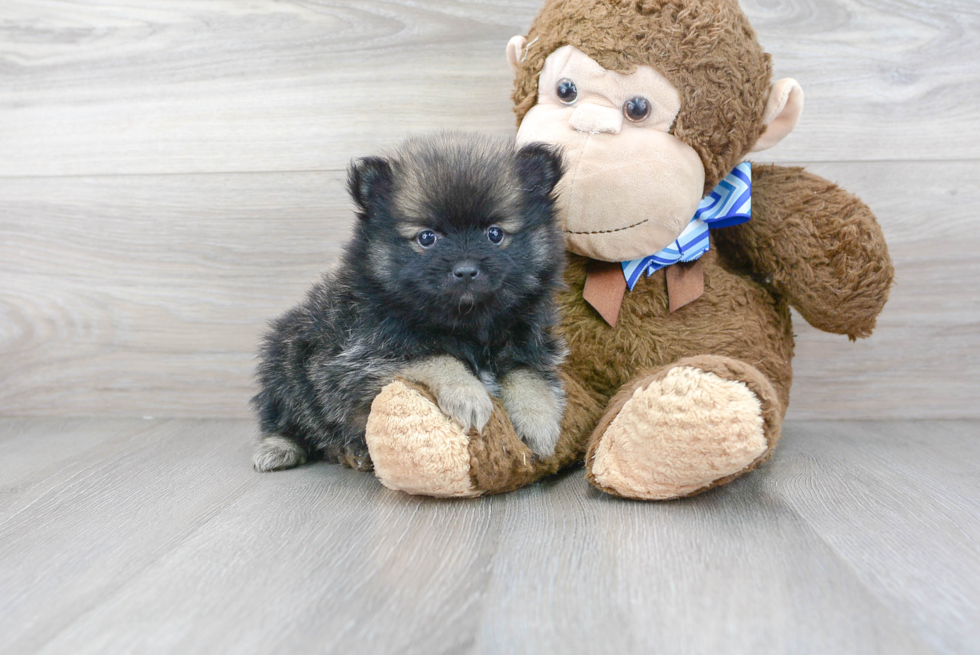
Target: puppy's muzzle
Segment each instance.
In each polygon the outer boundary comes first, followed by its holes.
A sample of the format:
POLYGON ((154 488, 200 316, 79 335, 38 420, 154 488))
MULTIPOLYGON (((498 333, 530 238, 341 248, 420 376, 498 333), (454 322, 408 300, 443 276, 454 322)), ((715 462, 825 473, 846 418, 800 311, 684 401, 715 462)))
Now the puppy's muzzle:
POLYGON ((468 283, 474 281, 480 274, 480 270, 477 264, 470 260, 464 260, 454 266, 453 271, 454 280, 458 283, 468 283))

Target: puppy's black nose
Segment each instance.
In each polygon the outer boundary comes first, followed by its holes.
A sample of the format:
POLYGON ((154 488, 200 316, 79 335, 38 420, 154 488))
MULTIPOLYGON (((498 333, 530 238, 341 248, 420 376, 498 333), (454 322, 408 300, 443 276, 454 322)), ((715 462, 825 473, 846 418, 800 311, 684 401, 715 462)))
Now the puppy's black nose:
POLYGON ((466 282, 474 280, 479 274, 479 269, 474 262, 467 260, 457 264, 453 269, 453 273, 458 282, 466 282))

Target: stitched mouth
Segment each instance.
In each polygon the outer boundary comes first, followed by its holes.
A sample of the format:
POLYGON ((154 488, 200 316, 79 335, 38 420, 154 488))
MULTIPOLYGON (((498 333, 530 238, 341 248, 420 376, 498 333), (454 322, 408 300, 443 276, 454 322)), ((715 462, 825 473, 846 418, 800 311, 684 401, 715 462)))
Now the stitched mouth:
POLYGON ((584 231, 577 231, 565 230, 565 234, 582 235, 588 235, 605 234, 625 231, 639 226, 648 222, 649 222, 649 218, 627 226, 608 230, 584 231))

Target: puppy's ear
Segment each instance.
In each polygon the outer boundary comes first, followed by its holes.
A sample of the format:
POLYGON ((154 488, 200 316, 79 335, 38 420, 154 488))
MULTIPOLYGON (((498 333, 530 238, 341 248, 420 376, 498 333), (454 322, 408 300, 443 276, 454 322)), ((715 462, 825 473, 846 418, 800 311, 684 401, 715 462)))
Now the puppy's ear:
POLYGON ((377 157, 367 157, 352 161, 348 169, 348 192, 353 200, 363 212, 369 212, 372 205, 372 199, 376 200, 386 196, 391 186, 393 175, 391 164, 385 159, 377 157))
POLYGON ((529 143, 521 148, 517 154, 517 171, 526 192, 535 197, 545 197, 551 194, 563 174, 563 162, 560 148, 542 143, 529 143))

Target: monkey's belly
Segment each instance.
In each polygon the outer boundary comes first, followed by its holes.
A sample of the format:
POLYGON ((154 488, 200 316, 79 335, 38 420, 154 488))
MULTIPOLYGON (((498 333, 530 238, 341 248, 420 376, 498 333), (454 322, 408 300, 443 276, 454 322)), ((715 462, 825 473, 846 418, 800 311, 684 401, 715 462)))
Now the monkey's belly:
POLYGON ((689 356, 708 354, 722 355, 745 361, 759 369, 775 387, 785 410, 792 376, 791 365, 793 342, 789 309, 786 303, 752 280, 723 269, 713 250, 704 256, 705 286, 704 295, 673 313, 669 312, 665 274, 663 270, 640 280, 632 291, 627 291, 620 312, 617 327, 612 329, 581 297, 587 259, 571 255, 565 278, 569 288, 559 298, 562 314, 562 331, 568 342, 570 354, 566 369, 585 384, 608 398, 622 386, 637 376, 689 356))

